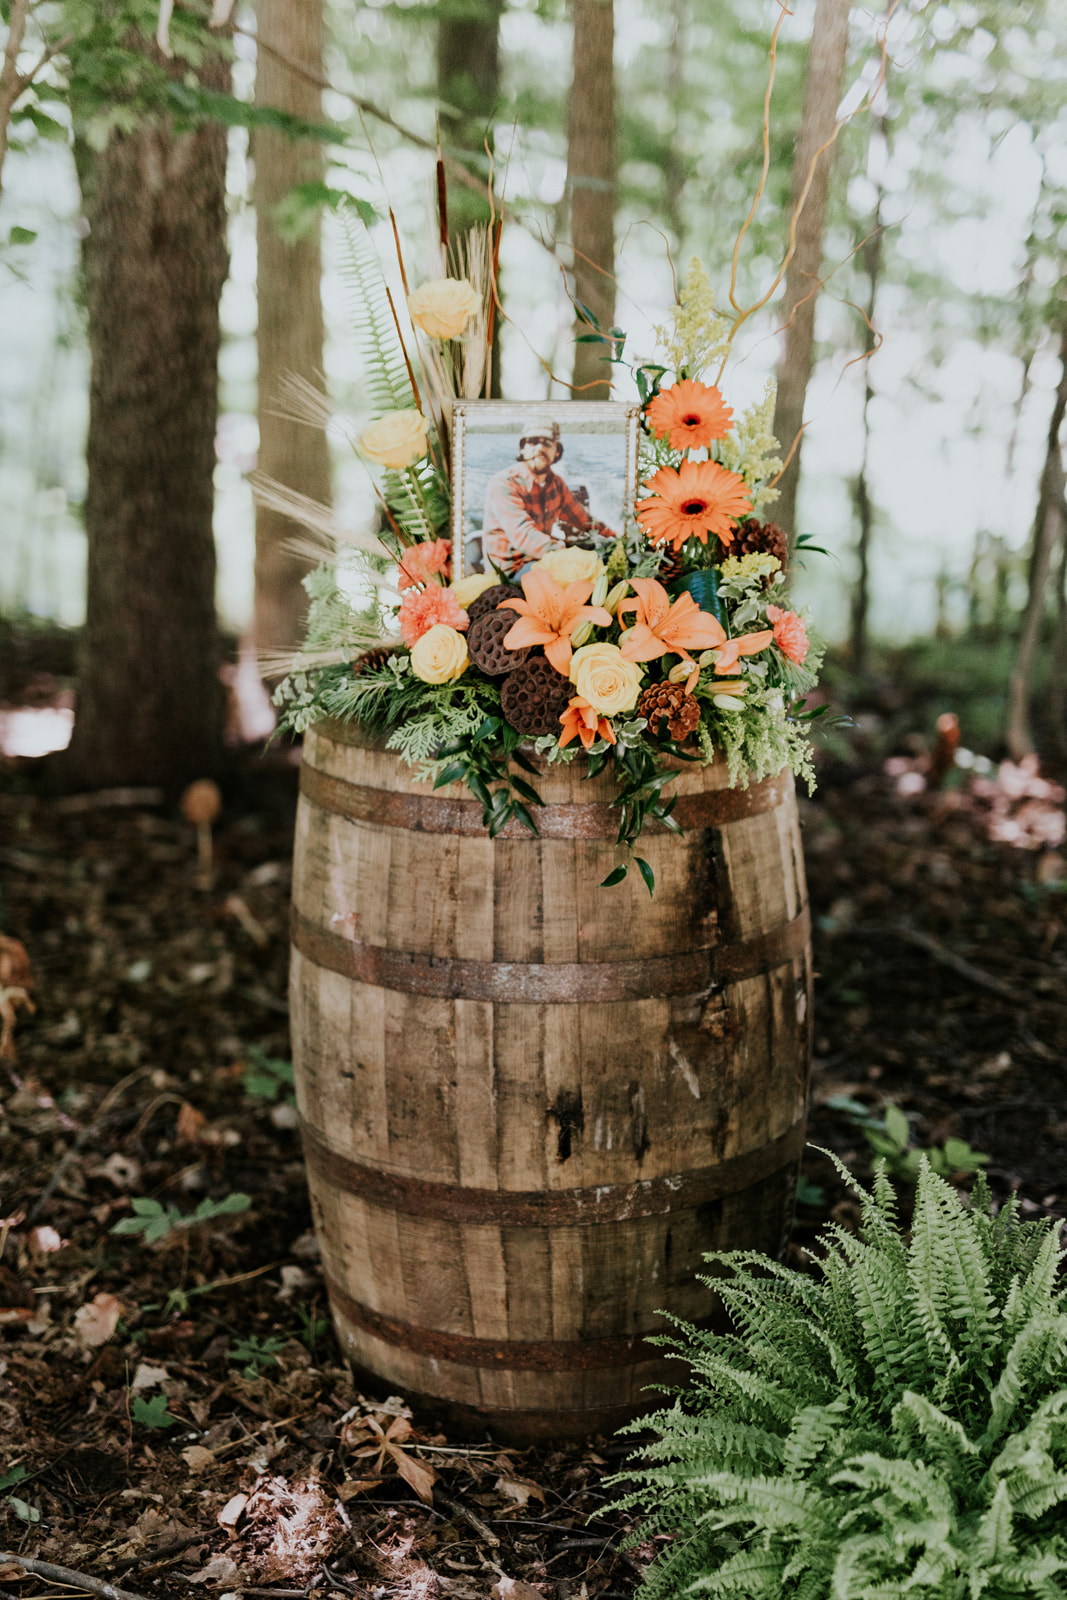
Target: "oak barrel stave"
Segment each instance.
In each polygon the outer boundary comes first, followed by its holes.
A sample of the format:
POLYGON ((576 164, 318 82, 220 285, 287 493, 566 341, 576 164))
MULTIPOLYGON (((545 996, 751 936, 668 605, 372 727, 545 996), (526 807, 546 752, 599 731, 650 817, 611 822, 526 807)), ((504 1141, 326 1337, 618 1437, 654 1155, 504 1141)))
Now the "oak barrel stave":
POLYGON ((580 768, 553 768, 537 782, 546 804, 544 833, 489 840, 458 786, 431 793, 387 752, 361 745, 358 731, 331 726, 306 740, 294 877, 292 1016, 297 1085, 316 1220, 338 1333, 353 1364, 470 1422, 513 1436, 602 1430, 640 1407, 643 1387, 665 1376, 665 1356, 641 1341, 662 1326, 658 1309, 699 1320, 710 1298, 695 1280, 704 1250, 742 1246, 778 1251, 790 1211, 808 1087, 811 976, 804 872, 789 775, 731 792, 720 766, 680 770, 678 811, 692 819, 684 839, 648 829, 640 847, 658 875, 652 902, 636 874, 610 892, 596 886, 616 862, 609 777, 583 781, 580 768))

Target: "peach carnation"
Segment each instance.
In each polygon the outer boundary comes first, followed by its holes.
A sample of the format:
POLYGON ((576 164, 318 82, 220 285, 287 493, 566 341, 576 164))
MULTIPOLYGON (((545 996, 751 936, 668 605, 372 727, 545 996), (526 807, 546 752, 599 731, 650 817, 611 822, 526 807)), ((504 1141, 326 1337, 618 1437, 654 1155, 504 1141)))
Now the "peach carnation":
POLYGON ((774 641, 785 655, 797 664, 803 664, 809 650, 809 641, 804 622, 796 613, 772 605, 767 607, 767 616, 773 627, 774 641))
POLYGON ((443 624, 464 632, 469 624, 468 614, 458 603, 453 593, 434 582, 421 591, 412 591, 404 596, 399 609, 399 629, 404 642, 410 647, 435 624, 443 624))
POLYGON ((445 538, 416 544, 406 549, 399 565, 399 578, 401 587, 406 588, 427 582, 434 574, 441 573, 447 575, 451 560, 451 542, 445 538))

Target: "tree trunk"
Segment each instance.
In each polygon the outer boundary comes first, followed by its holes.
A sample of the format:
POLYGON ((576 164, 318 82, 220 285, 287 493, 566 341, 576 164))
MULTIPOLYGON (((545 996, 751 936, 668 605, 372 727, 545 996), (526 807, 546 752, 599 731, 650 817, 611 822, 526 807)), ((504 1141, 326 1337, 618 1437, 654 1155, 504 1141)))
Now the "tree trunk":
POLYGON ((453 9, 454 2, 439 13, 437 40, 437 75, 440 132, 443 145, 472 172, 486 174, 485 198, 466 186, 456 185, 449 193, 449 230, 452 240, 477 223, 490 220, 486 139, 492 149, 493 125, 500 98, 499 26, 505 0, 465 0, 453 9))
MULTIPOLYGON (((871 359, 876 346, 874 321, 883 255, 882 205, 884 189, 879 181, 876 203, 869 234, 862 247, 862 260, 868 279, 868 296, 865 311, 863 437, 863 455, 855 486, 854 498, 859 527, 857 545, 857 573, 851 608, 851 661, 854 672, 866 673, 869 647, 868 624, 870 589, 870 558, 874 517, 868 482, 870 431, 870 409, 874 394, 871 379, 871 359)), ((879 119, 872 131, 884 141, 886 128, 884 119, 879 119)))
MULTIPOLYGON (((301 237, 289 243, 279 232, 276 210, 295 185, 323 180, 322 147, 314 142, 296 142, 275 129, 260 127, 254 133, 255 182, 254 191, 257 225, 259 471, 318 502, 330 501, 330 462, 325 433, 276 415, 280 382, 287 370, 315 383, 324 366, 319 210, 309 208, 301 237)), ((259 505, 256 509, 255 611, 254 628, 256 649, 296 649, 303 637, 308 602, 300 582, 308 565, 284 551, 281 544, 297 530, 288 517, 259 505)), ((258 40, 318 76, 322 70, 322 0, 257 0, 258 40)), ((257 55, 255 104, 282 110, 308 121, 321 121, 321 90, 264 47, 257 55)))
MULTIPOLYGON (((215 555, 212 524, 220 296, 227 269, 225 190, 226 133, 220 125, 178 133, 162 121, 144 121, 131 133, 114 132, 99 156, 79 146, 79 173, 89 228, 83 254, 91 362, 85 521, 88 540, 88 584, 75 729, 66 769, 74 781, 91 785, 149 782, 173 786, 216 769, 220 758, 223 699, 214 595, 215 555)), ((220 88, 229 78, 216 56, 203 75, 220 88)))
MULTIPOLYGON (((486 183, 484 197, 465 185, 454 184, 448 193, 448 236, 451 245, 473 226, 490 221, 489 184, 486 144, 493 150, 493 129, 501 95, 499 28, 505 0, 462 0, 455 11, 448 7, 438 13, 437 72, 439 128, 443 146, 472 172, 485 174, 486 183)), ((500 343, 501 322, 498 316, 491 358, 490 396, 500 397, 500 343)))
POLYGON ((1006 738, 1010 754, 1015 761, 1032 752, 1034 747, 1030 716, 1033 670, 1047 608, 1048 582, 1057 536, 1067 538, 1062 509, 1065 490, 1065 477, 1059 436, 1067 409, 1067 325, 1066 321, 1061 333, 1060 352, 1061 372, 1050 422, 1045 463, 1042 474, 1034 525, 1028 596, 1015 662, 1011 673, 1006 738))
MULTIPOLYGON (((576 300, 589 308, 605 332, 613 325, 615 312, 614 238, 617 168, 613 55, 614 39, 613 0, 573 0, 573 78, 568 117, 568 189, 571 201, 571 231, 574 259, 574 291, 576 300)), ((575 399, 610 399, 611 367, 606 364, 607 347, 598 343, 579 343, 576 347, 572 380, 575 399)), ((577 319, 576 336, 590 331, 588 325, 577 319)))
MULTIPOLYGON (((788 452, 802 427, 806 390, 813 368, 815 314, 831 168, 831 150, 820 156, 797 226, 795 251, 787 272, 782 317, 786 327, 785 348, 778 375, 775 433, 788 452)), ((816 152, 831 138, 841 97, 848 48, 850 0, 817 0, 808 60, 804 108, 794 156, 791 211, 797 207, 816 152)), ((780 482, 780 497, 775 509, 776 518, 790 535, 795 531, 796 500, 802 447, 800 441, 780 482)))

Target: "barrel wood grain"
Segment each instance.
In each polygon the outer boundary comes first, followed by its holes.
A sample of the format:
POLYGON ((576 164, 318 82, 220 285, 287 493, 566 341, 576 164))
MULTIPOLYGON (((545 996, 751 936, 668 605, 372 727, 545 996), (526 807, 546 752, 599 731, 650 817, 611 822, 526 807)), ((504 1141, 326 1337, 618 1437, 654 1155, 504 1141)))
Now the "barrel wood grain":
POLYGON ((515 1438, 601 1431, 641 1408, 643 1387, 666 1378, 669 1360, 646 1339, 663 1328, 662 1310, 700 1321, 713 1301, 696 1277, 706 1250, 743 1247, 778 1253, 785 1239, 803 1134, 810 1055, 810 954, 806 887, 790 775, 730 791, 723 765, 680 764, 675 785, 685 838, 649 829, 640 843, 658 878, 653 901, 635 872, 611 891, 596 887, 618 859, 610 775, 585 781, 581 766, 549 768, 535 783, 545 801, 541 838, 513 829, 491 842, 465 789, 454 784, 434 793, 388 752, 361 742, 359 729, 329 725, 307 735, 294 869, 291 1005, 297 1089, 316 1222, 338 1335, 353 1365, 470 1423, 515 1438))

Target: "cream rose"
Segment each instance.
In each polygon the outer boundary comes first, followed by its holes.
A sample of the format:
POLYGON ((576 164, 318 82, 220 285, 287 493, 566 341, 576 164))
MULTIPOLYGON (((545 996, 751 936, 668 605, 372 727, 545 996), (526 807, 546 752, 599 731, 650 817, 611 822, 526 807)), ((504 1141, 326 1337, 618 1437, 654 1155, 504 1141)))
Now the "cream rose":
POLYGON ((546 571, 563 587, 577 581, 595 581, 604 571, 604 566, 594 552, 577 546, 570 546, 551 551, 534 565, 546 571))
POLYGON ((498 581, 495 575, 474 573, 458 580, 451 585, 451 592, 460 606, 467 609, 477 597, 487 589, 495 585, 498 581))
POLYGON ((370 460, 395 469, 406 468, 426 454, 428 446, 429 420, 417 410, 412 408, 387 412, 365 429, 359 441, 361 450, 370 460))
POLYGON ((408 310, 413 324, 430 337, 445 340, 456 339, 462 334, 470 317, 480 308, 483 300, 466 279, 446 279, 426 282, 408 297, 408 310))
POLYGON ((437 623, 432 626, 416 641, 411 650, 411 665, 414 676, 430 684, 441 684, 456 680, 466 671, 469 664, 467 645, 461 633, 447 624, 437 623))
POLYGON ((639 695, 642 675, 640 664, 624 659, 618 646, 607 642, 588 644, 575 651, 571 659, 570 677, 579 695, 601 715, 611 716, 634 709, 639 695))

